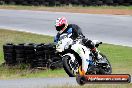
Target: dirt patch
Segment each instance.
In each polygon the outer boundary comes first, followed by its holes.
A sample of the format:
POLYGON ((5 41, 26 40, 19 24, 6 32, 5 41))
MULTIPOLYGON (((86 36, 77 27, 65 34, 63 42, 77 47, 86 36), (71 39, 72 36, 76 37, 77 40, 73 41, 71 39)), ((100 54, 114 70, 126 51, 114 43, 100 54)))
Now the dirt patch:
POLYGON ((66 12, 79 13, 94 14, 106 14, 121 15, 132 15, 132 9, 126 9, 122 7, 121 9, 117 7, 118 8, 114 7, 113 8, 109 7, 105 7, 107 8, 103 7, 105 8, 95 7, 92 8, 88 7, 49 7, 37 6, 39 7, 33 6, 11 6, 13 5, 10 6, 6 5, 8 6, 4 5, 6 6, 0 6, 0 9, 8 9, 23 10, 30 10, 41 11, 45 11, 60 12, 66 12))
POLYGON ((87 9, 79 8, 81 9, 77 8, 70 8, 72 9, 66 8, 47 8, 43 9, 39 8, 38 10, 48 11, 59 12, 68 12, 77 13, 81 13, 94 14, 107 14, 120 15, 132 15, 132 10, 122 9, 87 9))

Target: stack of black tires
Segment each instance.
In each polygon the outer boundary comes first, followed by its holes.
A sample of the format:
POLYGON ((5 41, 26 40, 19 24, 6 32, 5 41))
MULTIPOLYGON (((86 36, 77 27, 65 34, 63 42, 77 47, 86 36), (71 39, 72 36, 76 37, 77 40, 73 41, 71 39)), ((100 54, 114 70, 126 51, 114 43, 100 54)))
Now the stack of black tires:
POLYGON ((46 53, 49 52, 45 50, 49 47, 44 48, 46 47, 43 47, 46 45, 44 44, 37 44, 35 47, 35 49, 36 53, 35 51, 36 58, 34 58, 32 66, 35 67, 48 67, 49 63, 48 61, 48 57, 46 56, 50 56, 46 53))
POLYGON ((24 48, 25 52, 24 50, 25 54, 25 59, 26 63, 33 65, 31 64, 33 64, 33 60, 36 58, 35 53, 34 46, 37 44, 32 43, 26 44, 25 43, 24 48))
POLYGON ((25 63, 26 61, 25 57, 25 53, 24 44, 17 44, 19 45, 14 45, 15 47, 15 53, 14 51, 16 58, 16 62, 19 63, 25 63))
POLYGON ((4 59, 6 64, 11 65, 15 65, 16 63, 16 59, 15 48, 14 44, 10 43, 9 43, 5 45, 3 45, 4 59))
POLYGON ((31 64, 29 65, 33 68, 38 67, 44 67, 53 69, 57 68, 61 68, 62 66, 62 64, 61 59, 59 55, 54 52, 56 52, 55 45, 53 44, 43 44, 45 43, 37 44, 31 43, 25 44, 27 43, 20 44, 14 45, 16 44, 8 44, 10 43, 3 45, 4 57, 5 62, 7 65, 11 65, 26 64, 31 64))

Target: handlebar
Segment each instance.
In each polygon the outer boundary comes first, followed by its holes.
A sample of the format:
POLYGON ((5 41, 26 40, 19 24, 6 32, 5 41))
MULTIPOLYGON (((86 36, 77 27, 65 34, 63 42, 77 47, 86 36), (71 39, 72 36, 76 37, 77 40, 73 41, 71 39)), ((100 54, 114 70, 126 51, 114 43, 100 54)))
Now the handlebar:
POLYGON ((100 42, 94 46, 98 48, 99 45, 103 43, 101 42, 100 42))
POLYGON ((102 44, 102 42, 98 43, 101 44, 102 44))

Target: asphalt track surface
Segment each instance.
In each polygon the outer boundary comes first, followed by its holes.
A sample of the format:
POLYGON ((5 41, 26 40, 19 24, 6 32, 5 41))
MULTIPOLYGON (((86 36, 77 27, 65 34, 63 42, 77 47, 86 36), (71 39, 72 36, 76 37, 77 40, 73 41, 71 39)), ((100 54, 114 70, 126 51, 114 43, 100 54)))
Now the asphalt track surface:
MULTIPOLYGON (((66 13, 41 11, 36 11, 20 10, 22 11, 14 10, 5 10, 1 9, 0 12, 0 28, 12 29, 13 30, 24 31, 41 34, 52 35, 52 36, 56 35, 57 32, 55 31, 54 24, 55 19, 59 17, 64 16, 68 19, 69 23, 73 23, 77 24, 81 27, 84 34, 84 35, 90 39, 96 39, 106 43, 114 44, 119 45, 128 46, 132 47, 132 16, 127 16, 119 15, 121 16, 113 15, 104 15, 90 14, 70 13, 66 13)), ((0 80, 0 88, 43 88, 66 85, 78 85, 75 78, 37 78, 39 79, 33 78, 29 78, 31 79, 27 79, 7 80, 0 80)))
MULTIPOLYGON (((63 87, 64 88, 65 86, 69 87, 67 86, 80 86, 78 83, 77 85, 76 78, 74 77, 70 78, 33 78, 23 79, 9 80, 0 80, 0 88, 52 88, 56 87, 54 88, 63 87)), ((124 84, 122 83, 117 83, 120 84, 124 84)), ((104 84, 103 82, 102 84, 104 84)))
MULTIPOLYGON (((65 88, 63 87, 67 86, 65 87, 72 86, 79 86, 81 85, 77 84, 76 79, 75 77, 70 77, 72 78, 33 78, 23 79, 9 80, 0 80, 0 88, 48 88, 52 87, 50 88, 57 87, 58 88, 58 87, 62 88, 61 87, 65 88)), ((121 84, 123 83, 119 83, 117 84, 121 84)))
POLYGON ((31 78, 27 79, 23 79, 11 80, 0 80, 0 88, 44 88, 55 87, 59 87, 64 86, 62 87, 67 86, 79 86, 76 81, 76 78, 31 78))
POLYGON ((105 15, 89 14, 71 13, 60 12, 56 12, 38 11, 18 10, 5 10, 1 9, 0 12, 0 28, 14 29, 22 31, 26 31, 36 33, 49 35, 53 35, 53 37, 57 33, 54 27, 55 19, 59 17, 65 16, 68 20, 69 23, 73 23, 77 24, 81 27, 83 32, 86 37, 93 40, 94 39, 99 40, 106 43, 116 44, 118 45, 131 46, 132 48, 132 16, 124 15, 105 15))

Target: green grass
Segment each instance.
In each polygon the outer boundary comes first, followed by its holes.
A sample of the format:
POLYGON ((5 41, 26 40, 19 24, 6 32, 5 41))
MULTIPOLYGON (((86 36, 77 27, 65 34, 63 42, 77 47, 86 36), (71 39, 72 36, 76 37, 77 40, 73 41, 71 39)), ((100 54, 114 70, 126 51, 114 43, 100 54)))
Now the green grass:
MULTIPOLYGON (((2 48, 3 44, 10 43, 18 44, 19 43, 51 43, 53 41, 53 37, 51 36, 40 35, 36 34, 21 32, 12 31, 0 29, 0 63, 1 65, 4 61, 3 50, 2 48)), ((12 79, 19 78, 23 78, 27 77, 25 78, 32 77, 59 77, 57 76, 61 77, 65 75, 66 76, 67 76, 65 72, 63 71, 65 70, 57 70, 53 71, 49 70, 37 70, 26 68, 24 67, 26 66, 21 66, 11 67, 5 66, 7 67, 0 67, 0 79, 8 79, 12 78, 10 79, 14 78, 12 79), (55 74, 57 73, 58 75, 56 76, 55 74), (23 69, 24 68, 26 69, 23 69)))
POLYGON ((131 70, 132 66, 132 56, 131 51, 132 53, 132 47, 127 47, 114 45, 106 44, 101 46, 100 47, 101 52, 103 52, 109 59, 112 65, 113 69, 113 73, 127 73, 132 74, 132 68, 131 70))
POLYGON ((32 69, 26 68, 22 69, 18 67, 9 67, 5 66, 7 67, 0 67, 0 79, 10 79, 25 78, 38 78, 42 77, 40 78, 44 77, 48 78, 46 77, 50 78, 63 77, 68 77, 66 73, 65 73, 63 69, 52 70, 48 69, 43 70, 37 69, 32 69))
POLYGON ((71 9, 74 8, 72 9, 77 8, 90 9, 122 9, 127 10, 125 9, 130 10, 132 10, 132 6, 105 6, 107 5, 101 6, 85 6, 85 7, 80 5, 78 6, 69 5, 59 6, 48 7, 46 6, 30 6, 16 5, 0 5, 0 8, 3 9, 13 9, 22 10, 20 9, 29 10, 43 10, 52 8, 56 9, 54 8, 59 8, 60 10, 60 6, 62 10, 62 8, 66 8, 69 9, 67 8, 71 9))
MULTIPOLYGON (((99 48, 101 52, 105 54, 109 59, 110 63, 111 62, 113 70, 113 73, 121 73, 132 74, 132 47, 119 46, 115 45, 107 44, 102 44, 99 48)), ((68 77, 64 70, 63 69, 59 70, 53 70, 55 71, 49 70, 40 70, 25 68, 24 70, 23 66, 11 67, 7 67, 8 66, 4 67, 0 67, 0 79, 24 78, 37 77, 68 77)), ((0 63, 2 63, 4 62, 3 55, 2 45, 9 42, 12 42, 16 44, 19 43, 28 43, 26 42, 33 43, 48 43, 53 41, 53 37, 51 36, 40 35, 36 34, 21 32, 5 30, 0 29, 0 63)), ((121 88, 123 88, 122 86, 121 88)))
POLYGON ((0 29, 0 47, 1 45, 0 50, 0 63, 4 62, 3 61, 2 46, 3 44, 10 43, 17 43, 15 44, 20 43, 48 43, 52 41, 53 41, 53 37, 49 36, 39 35, 29 33, 19 32, 14 31, 4 30, 0 29))

